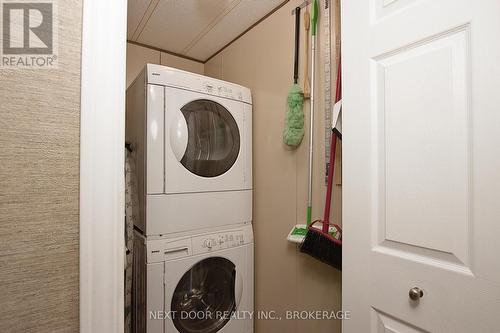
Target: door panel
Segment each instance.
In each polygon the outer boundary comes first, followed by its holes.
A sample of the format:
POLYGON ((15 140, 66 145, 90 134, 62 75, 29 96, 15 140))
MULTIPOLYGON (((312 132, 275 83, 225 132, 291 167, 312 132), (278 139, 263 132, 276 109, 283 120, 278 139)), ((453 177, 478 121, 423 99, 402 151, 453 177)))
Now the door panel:
POLYGON ((377 228, 379 245, 393 247, 398 246, 403 251, 417 253, 419 248, 426 249, 424 256, 465 265, 469 263, 470 200, 469 195, 470 176, 469 169, 470 146, 468 72, 468 26, 464 26, 375 58, 371 63, 374 82, 373 92, 374 98, 372 108, 375 113, 373 121, 375 128, 378 177, 374 182, 378 189, 378 209, 377 228))
POLYGON ((500 94, 492 92, 500 83, 500 44, 495 40, 500 32, 500 2, 492 0, 479 1, 467 0, 351 0, 342 2, 343 100, 344 115, 343 132, 343 187, 344 207, 343 308, 352 312, 352 319, 343 323, 344 332, 497 332, 500 322, 500 265, 496 238, 500 232, 500 209, 493 199, 500 196, 500 141, 496 136, 500 131, 500 94), (417 285, 425 292, 418 302, 409 299, 409 290, 417 285))
POLYGON ((372 314, 372 332, 379 333, 428 333, 428 332, 415 327, 396 318, 390 316, 382 312, 373 309, 372 314))

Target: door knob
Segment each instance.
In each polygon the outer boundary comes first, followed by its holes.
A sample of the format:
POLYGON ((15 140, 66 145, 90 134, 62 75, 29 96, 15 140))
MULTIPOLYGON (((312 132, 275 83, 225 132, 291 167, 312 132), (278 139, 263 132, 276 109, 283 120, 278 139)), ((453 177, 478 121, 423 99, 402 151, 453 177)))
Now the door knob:
POLYGON ((424 295, 423 290, 422 290, 418 287, 414 287, 409 290, 409 298, 414 301, 416 301, 420 299, 424 295))

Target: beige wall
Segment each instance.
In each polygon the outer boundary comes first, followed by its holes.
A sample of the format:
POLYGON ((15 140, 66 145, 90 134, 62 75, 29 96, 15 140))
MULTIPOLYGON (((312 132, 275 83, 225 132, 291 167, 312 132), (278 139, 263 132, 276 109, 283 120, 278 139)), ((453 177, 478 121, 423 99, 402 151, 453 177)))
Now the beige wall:
POLYGON ((127 81, 126 86, 129 86, 147 63, 159 64, 176 68, 200 74, 204 74, 204 65, 203 63, 190 60, 179 57, 163 52, 129 43, 127 43, 127 74, 126 72, 127 81))
MULTIPOLYGON (((256 272, 255 299, 256 310, 275 310, 284 316, 286 310, 341 310, 341 273, 299 252, 296 246, 286 241, 286 237, 294 224, 305 222, 307 193, 307 140, 296 150, 291 150, 282 144, 282 135, 287 93, 293 78, 294 21, 290 13, 302 0, 292 0, 236 41, 204 65, 199 63, 131 44, 127 48, 127 87, 147 62, 159 63, 241 84, 251 88, 253 93, 254 157, 254 224, 256 248, 255 268, 256 272)), ((317 93, 315 143, 315 165, 313 218, 321 218, 323 214, 325 190, 324 181, 324 146, 323 95, 322 88, 324 79, 321 40, 323 31, 321 20, 318 25, 320 34, 318 38, 317 93)), ((291 333, 313 332, 318 333, 340 332, 341 323, 337 321, 291 320, 274 321, 260 320, 256 322, 256 333, 274 333, 280 331, 291 333)), ((334 189, 332 220, 340 224, 341 210, 340 186, 334 189)), ((301 59, 300 78, 303 79, 304 41, 304 31, 302 31, 300 55, 301 59)), ((307 124, 309 103, 304 106, 307 124)), ((332 80, 337 76, 333 67, 332 80)))
POLYGON ((58 1, 59 40, 59 69, 15 70, 0 69, 0 183, 0 332, 79 332, 79 242, 79 135, 80 101, 81 1, 58 1))
MULTIPOLYGON (((282 144, 282 136, 287 94, 293 78, 293 54, 294 20, 290 13, 302 0, 292 0, 204 65, 205 74, 244 85, 252 89, 253 97, 254 196, 255 264, 256 275, 255 292, 256 310, 275 310, 282 313, 287 310, 341 310, 341 273, 299 252, 296 246, 286 241, 287 235, 296 222, 305 222, 307 191, 307 140, 296 150, 290 150, 282 144)), ((324 206, 324 149, 323 94, 322 89, 324 80, 322 55, 323 49, 319 47, 317 74, 317 105, 315 137, 315 162, 313 218, 321 218, 324 206)), ((323 333, 340 332, 340 321, 269 321, 261 320, 256 322, 256 333, 294 332, 299 333, 308 332, 323 333)), ((336 187, 332 218, 336 223, 340 221, 340 187, 336 187)), ((322 43, 321 20, 318 44, 322 43)), ((302 43, 300 55, 303 61, 304 49, 302 43)), ((308 116, 309 103, 303 108, 308 116)), ((299 74, 303 80, 303 63, 299 74)), ((301 42, 305 41, 302 33, 301 42)))

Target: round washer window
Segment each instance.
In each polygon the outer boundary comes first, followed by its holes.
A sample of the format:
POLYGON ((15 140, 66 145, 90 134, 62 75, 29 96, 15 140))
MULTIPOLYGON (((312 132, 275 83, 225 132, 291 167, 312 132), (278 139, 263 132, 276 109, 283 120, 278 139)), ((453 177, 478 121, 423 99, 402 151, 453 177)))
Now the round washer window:
POLYGON ((180 333, 213 333, 217 332, 225 326, 230 319, 230 315, 235 309, 235 265, 230 261, 221 257, 211 257, 203 260, 199 262, 183 275, 176 288, 173 295, 171 305, 171 309, 175 315, 173 317, 173 324, 180 333))
POLYGON ((240 136, 237 124, 229 111, 218 103, 208 100, 197 100, 189 103, 182 107, 181 111, 186 121, 188 130, 188 141, 186 150, 181 162, 183 166, 196 175, 204 177, 215 177, 223 174, 229 170, 235 162, 238 156, 240 148, 240 136))

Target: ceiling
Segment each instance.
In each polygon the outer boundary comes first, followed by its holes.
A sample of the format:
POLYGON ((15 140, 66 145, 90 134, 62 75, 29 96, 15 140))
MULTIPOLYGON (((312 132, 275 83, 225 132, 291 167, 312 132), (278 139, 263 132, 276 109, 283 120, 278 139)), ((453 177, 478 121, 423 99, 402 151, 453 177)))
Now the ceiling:
POLYGON ((128 0, 128 40, 160 49, 204 62, 214 54, 281 4, 285 0, 128 0))

